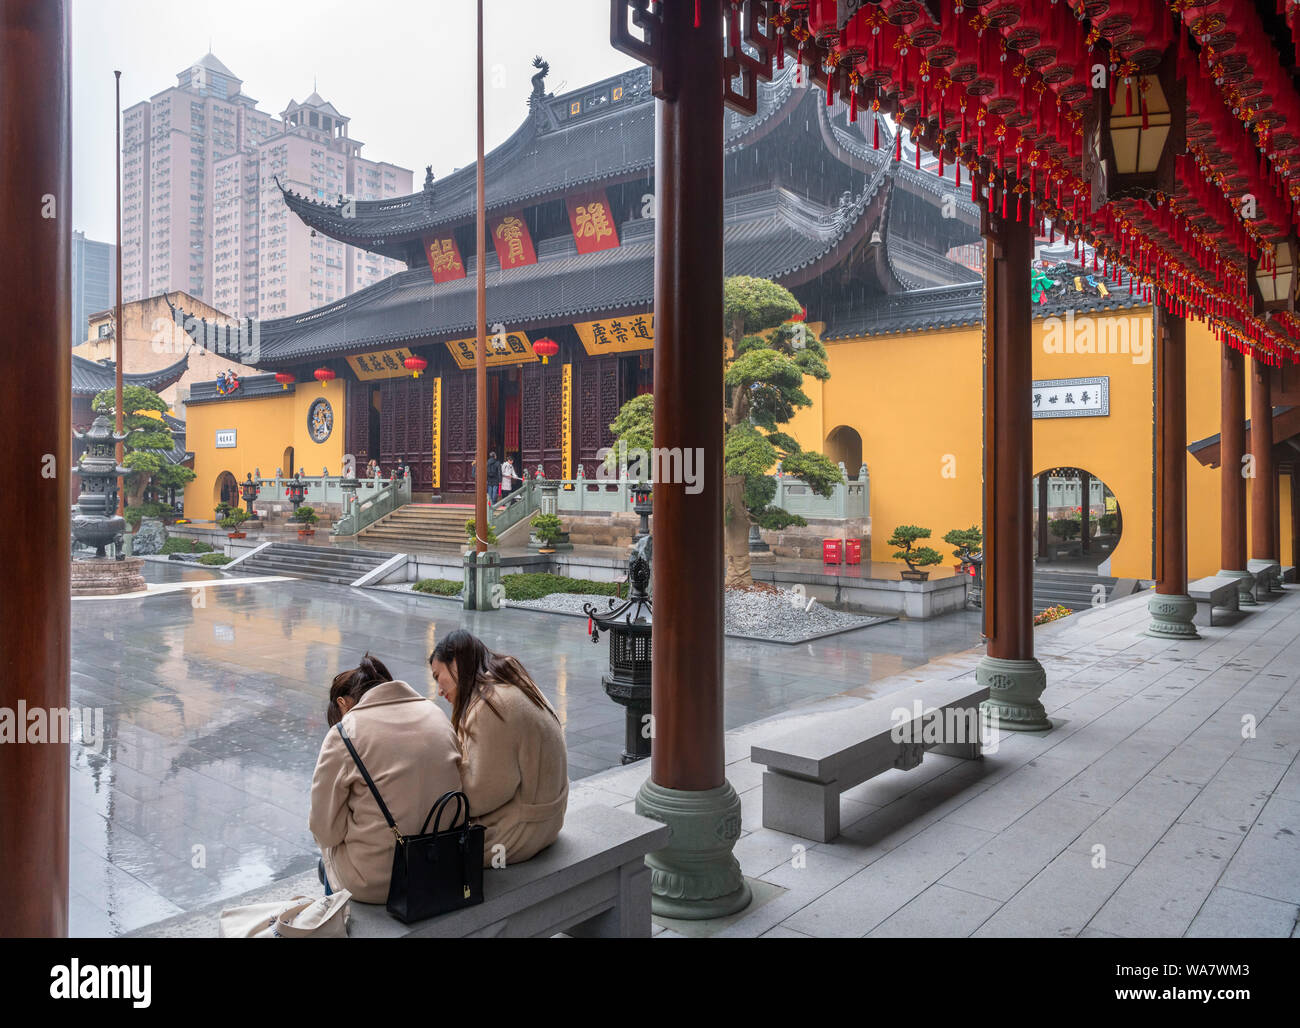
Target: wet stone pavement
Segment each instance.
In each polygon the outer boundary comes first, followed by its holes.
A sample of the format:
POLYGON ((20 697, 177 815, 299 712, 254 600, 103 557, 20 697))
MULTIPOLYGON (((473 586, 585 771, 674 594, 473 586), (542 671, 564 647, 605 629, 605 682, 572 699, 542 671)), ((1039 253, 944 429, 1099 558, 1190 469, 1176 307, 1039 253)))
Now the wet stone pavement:
MULTIPOLYGON (((73 601, 72 703, 80 708, 103 708, 104 737, 95 748, 72 742, 70 932, 75 936, 113 936, 313 868, 319 855, 307 827, 309 785, 325 727, 324 712, 330 680, 369 649, 416 689, 432 691, 426 659, 438 636, 467 627, 494 649, 520 656, 564 721, 572 780, 620 765, 624 711, 605 696, 600 679, 607 666, 608 648, 591 643, 580 619, 515 608, 496 613, 465 612, 453 601, 295 580, 241 582, 210 571, 149 563, 144 571, 149 582, 181 584, 177 590, 147 597, 73 601)), ((871 683, 979 642, 979 615, 971 612, 927 622, 892 622, 795 646, 726 640, 725 722, 729 730, 834 694, 872 695, 871 683)))

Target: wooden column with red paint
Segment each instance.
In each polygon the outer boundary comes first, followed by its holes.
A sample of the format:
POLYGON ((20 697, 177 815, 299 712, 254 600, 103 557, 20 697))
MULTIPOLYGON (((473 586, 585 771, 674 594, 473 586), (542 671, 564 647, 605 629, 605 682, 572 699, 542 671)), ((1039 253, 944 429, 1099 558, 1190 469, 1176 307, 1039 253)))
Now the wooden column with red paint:
MULTIPOLYGON (((0 350, 6 373, 0 376, 0 409, 7 411, 8 530, 0 534, 0 559, 6 575, 0 619, 0 707, 65 711, 70 705, 69 674, 70 569, 69 460, 71 452, 70 341, 71 172, 69 34, 65 0, 4 0, 0 8, 0 191, 6 210, 0 218, 0 245, 10 258, 0 279, 0 309, 12 331, 0 333, 0 350)), ((64 936, 68 927, 69 745, 65 742, 0 743, 0 749, 0 936, 64 936)))

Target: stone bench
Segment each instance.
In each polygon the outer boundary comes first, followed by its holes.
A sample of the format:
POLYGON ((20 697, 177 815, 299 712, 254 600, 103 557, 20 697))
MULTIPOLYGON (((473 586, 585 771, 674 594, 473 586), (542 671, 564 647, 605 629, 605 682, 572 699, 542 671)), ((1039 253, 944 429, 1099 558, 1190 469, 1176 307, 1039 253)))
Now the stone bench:
MULTIPOLYGON (((549 937, 561 932, 584 937, 649 937, 651 933, 651 872, 643 861, 646 854, 665 847, 671 830, 666 825, 627 811, 593 805, 569 812, 558 840, 532 859, 503 869, 484 870, 484 903, 407 925, 388 914, 383 905, 350 903, 349 935, 354 938, 445 937, 549 937)), ((240 897, 227 899, 196 912, 180 915, 130 934, 147 937, 216 937, 220 910, 253 903, 323 893, 314 870, 308 875, 257 890, 240 897)))
POLYGON ((980 703, 988 697, 988 690, 968 680, 930 682, 846 709, 820 715, 794 731, 751 749, 751 761, 767 767, 762 780, 762 824, 767 828, 821 842, 832 840, 840 831, 840 793, 890 769, 908 770, 920 765, 925 751, 972 759, 981 758, 980 703))
POLYGON ((1280 583, 1294 583, 1296 580, 1296 568, 1292 565, 1282 565, 1280 571, 1280 583))
POLYGON ((1256 598, 1274 591, 1275 584, 1280 590, 1281 566, 1277 561, 1258 559, 1250 559, 1247 563, 1247 570, 1256 576, 1256 598))
POLYGON ((1193 619, 1193 623, 1214 626, 1214 607, 1222 607, 1234 612, 1240 611, 1240 593, 1239 580, 1234 578, 1211 576, 1188 583, 1187 595, 1197 603, 1197 612, 1193 619), (1202 605, 1207 609, 1207 621, 1200 620, 1202 605))

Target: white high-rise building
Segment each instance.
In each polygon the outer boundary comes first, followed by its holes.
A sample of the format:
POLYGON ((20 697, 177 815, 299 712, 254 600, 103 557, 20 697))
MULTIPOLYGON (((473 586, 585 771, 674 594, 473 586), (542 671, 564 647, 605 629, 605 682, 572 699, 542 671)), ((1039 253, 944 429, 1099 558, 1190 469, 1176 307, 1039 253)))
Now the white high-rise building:
POLYGON ((176 85, 126 110, 123 125, 123 293, 125 302, 174 291, 185 291, 236 317, 267 318, 296 313, 328 303, 404 268, 401 264, 311 234, 284 206, 275 180, 300 193, 334 201, 340 195, 370 199, 409 194, 413 184, 411 170, 360 158, 361 143, 348 137, 348 120, 314 92, 302 103, 291 102, 280 118, 258 110, 254 99, 243 94, 241 81, 210 52, 178 75, 176 85))

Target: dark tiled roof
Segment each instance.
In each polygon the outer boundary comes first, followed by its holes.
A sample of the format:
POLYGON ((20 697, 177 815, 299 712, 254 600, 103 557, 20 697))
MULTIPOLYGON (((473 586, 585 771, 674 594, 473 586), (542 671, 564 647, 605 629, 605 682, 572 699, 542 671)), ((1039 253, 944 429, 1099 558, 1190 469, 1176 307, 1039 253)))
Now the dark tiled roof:
MULTIPOLYGON (((541 102, 508 140, 485 156, 485 182, 488 212, 504 212, 544 197, 571 192, 587 185, 653 173, 655 157, 654 107, 649 68, 639 68, 541 102), (571 118, 568 110, 574 101, 585 107, 582 114, 571 118), (622 100, 610 100, 614 88, 622 89, 622 100), (604 96, 606 103, 588 103, 604 96)), ((355 201, 351 217, 344 217, 344 207, 333 200, 317 201, 288 191, 282 192, 287 206, 307 224, 331 236, 401 260, 410 250, 404 243, 437 228, 468 221, 476 211, 476 166, 467 165, 422 191, 407 196, 373 201, 355 201)), ((733 147, 779 110, 792 94, 792 76, 788 73, 760 86, 760 113, 753 119, 728 119, 726 144, 733 147)))
MULTIPOLYGON (((281 395, 285 390, 284 386, 276 382, 275 374, 249 375, 240 379, 240 387, 232 393, 224 395, 217 393, 216 381, 198 382, 192 384, 187 405, 219 402, 229 399, 236 400, 277 395, 281 395)), ((287 391, 292 393, 295 389, 295 384, 288 384, 287 391)))
MULTIPOLYGON (((435 285, 426 267, 397 274, 335 304, 307 314, 265 322, 262 326, 260 364, 282 366, 306 359, 403 344, 422 339, 467 337, 476 331, 475 280, 472 258, 465 279, 435 285)), ((622 224, 620 247, 586 255, 578 254, 570 239, 535 264, 501 273, 490 257, 487 279, 487 322, 523 328, 598 317, 603 313, 652 309, 654 296, 654 222, 640 219, 622 224)), ((729 200, 724 209, 724 266, 726 275, 758 275, 780 279, 821 260, 860 225, 880 182, 872 181, 861 194, 829 212, 782 189, 729 200)))
MULTIPOLYGON (((74 354, 71 357, 71 391, 74 396, 93 396, 102 391, 115 386, 115 363, 97 363, 74 354)), ((136 373, 125 372, 123 376, 124 385, 139 385, 156 392, 165 389, 179 380, 188 368, 188 353, 177 362, 165 368, 150 372, 136 373)))

